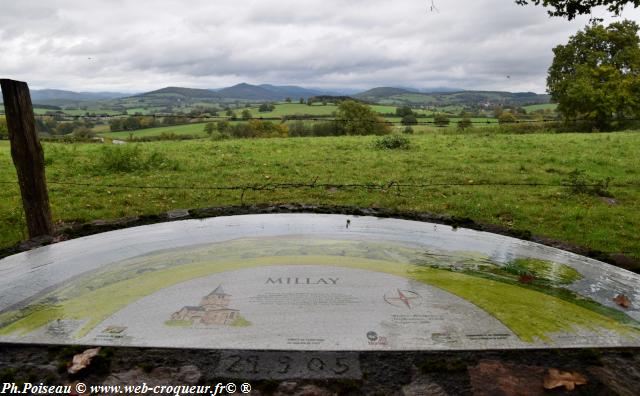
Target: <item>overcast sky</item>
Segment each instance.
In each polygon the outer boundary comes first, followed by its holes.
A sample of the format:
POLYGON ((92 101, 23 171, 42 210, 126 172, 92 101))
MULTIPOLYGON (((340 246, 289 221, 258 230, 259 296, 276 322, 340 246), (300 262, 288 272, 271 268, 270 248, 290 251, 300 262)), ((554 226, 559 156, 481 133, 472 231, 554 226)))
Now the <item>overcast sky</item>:
MULTIPOLYGON (((518 7, 513 0, 435 0, 438 11, 429 11, 430 0, 120 0, 0 0, 0 77, 27 81, 31 88, 55 88, 82 91, 114 91, 137 92, 169 86, 216 88, 241 82, 283 84, 330 88, 340 87, 367 88, 378 86, 443 87, 544 92, 546 71, 552 60, 552 48, 567 41, 568 37, 586 25, 588 17, 569 22, 559 18, 549 18, 542 7, 518 7)), ((640 11, 630 8, 622 16, 640 20, 640 11)))

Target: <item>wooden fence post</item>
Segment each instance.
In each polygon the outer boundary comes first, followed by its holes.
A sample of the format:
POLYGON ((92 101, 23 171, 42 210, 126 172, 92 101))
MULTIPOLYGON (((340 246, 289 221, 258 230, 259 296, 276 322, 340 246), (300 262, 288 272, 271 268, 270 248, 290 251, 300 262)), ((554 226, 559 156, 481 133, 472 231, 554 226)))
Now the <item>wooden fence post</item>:
POLYGON ((35 129, 35 120, 28 85, 24 82, 5 79, 0 79, 0 85, 3 95, 6 119, 9 135, 12 159, 16 168, 28 230, 30 238, 45 235, 53 235, 52 220, 45 175, 44 158, 42 147, 35 129))

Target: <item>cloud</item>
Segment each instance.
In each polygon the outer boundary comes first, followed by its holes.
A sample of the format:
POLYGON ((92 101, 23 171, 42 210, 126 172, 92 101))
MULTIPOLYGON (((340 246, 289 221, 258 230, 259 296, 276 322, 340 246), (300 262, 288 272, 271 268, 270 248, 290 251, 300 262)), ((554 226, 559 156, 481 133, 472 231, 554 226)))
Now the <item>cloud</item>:
MULTIPOLYGON (((521 7, 509 0, 436 0, 438 12, 429 12, 427 0, 384 1, 380 0, 205 0, 158 0, 151 2, 128 0, 97 1, 61 0, 44 2, 33 0, 1 1, 0 20, 0 76, 28 81, 33 88, 57 88, 79 90, 101 90, 142 91, 172 85, 208 88, 224 86, 240 82, 286 84, 320 87, 366 87, 395 85, 416 87, 447 86, 469 89, 524 90, 544 92, 546 71, 552 60, 552 49, 584 26, 588 18, 571 21, 548 17, 541 7, 521 7)), ((637 19, 640 13, 630 8, 624 16, 637 19)))

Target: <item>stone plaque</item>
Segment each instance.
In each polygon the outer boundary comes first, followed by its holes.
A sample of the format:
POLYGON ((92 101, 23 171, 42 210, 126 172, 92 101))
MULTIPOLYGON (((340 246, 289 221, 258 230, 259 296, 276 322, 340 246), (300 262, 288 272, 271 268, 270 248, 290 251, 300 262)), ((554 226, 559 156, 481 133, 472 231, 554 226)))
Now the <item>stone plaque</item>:
MULTIPOLYGON (((105 345, 286 351, 446 350, 640 346, 640 276, 585 257, 509 237, 421 222, 336 215, 281 214, 224 217, 201 220, 188 220, 123 229, 51 245, 0 260, 0 342, 105 345)), ((259 378, 274 378, 290 363, 282 378, 296 378, 298 368, 318 367, 319 377, 356 378, 359 371, 352 355, 284 355, 264 360, 261 354, 226 354, 219 369, 229 377, 236 369, 259 378), (259 362, 273 362, 268 368, 259 362)))

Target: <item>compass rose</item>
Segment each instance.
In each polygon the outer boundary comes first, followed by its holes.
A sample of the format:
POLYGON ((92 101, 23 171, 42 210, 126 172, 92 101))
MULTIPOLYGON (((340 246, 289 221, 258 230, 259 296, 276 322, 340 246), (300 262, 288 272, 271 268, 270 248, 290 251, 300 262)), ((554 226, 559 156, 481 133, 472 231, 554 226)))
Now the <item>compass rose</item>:
POLYGON ((422 297, 414 291, 396 289, 397 295, 390 296, 384 295, 384 300, 389 304, 398 307, 406 307, 411 310, 414 306, 418 305, 418 302, 422 297))

